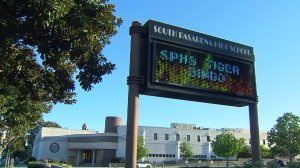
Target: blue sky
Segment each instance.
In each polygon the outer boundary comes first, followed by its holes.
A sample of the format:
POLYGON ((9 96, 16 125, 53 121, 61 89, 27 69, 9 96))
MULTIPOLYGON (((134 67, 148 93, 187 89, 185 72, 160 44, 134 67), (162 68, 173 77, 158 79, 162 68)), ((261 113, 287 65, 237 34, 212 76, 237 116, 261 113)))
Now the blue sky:
MULTIPOLYGON (((129 29, 131 22, 137 20, 143 24, 150 19, 181 27, 247 45, 252 46, 256 55, 255 67, 256 73, 256 80, 259 98, 258 108, 260 129, 269 131, 276 123, 276 119, 286 112, 291 112, 300 117, 299 87, 300 83, 299 67, 300 61, 300 1, 296 0, 283 1, 277 0, 258 0, 246 1, 228 0, 224 1, 218 0, 189 0, 183 1, 175 0, 171 1, 167 0, 115 0, 108 3, 115 3, 116 15, 123 18, 124 22, 118 30, 118 34, 111 39, 111 44, 104 49, 103 53, 110 61, 116 64, 117 69, 110 75, 104 77, 103 82, 95 86, 91 92, 85 92, 77 86, 77 104, 73 105, 56 104, 50 113, 44 116, 44 121, 55 121, 63 127, 80 130, 83 123, 87 123, 89 129, 103 131, 106 116, 118 116, 122 118, 122 123, 126 125, 128 88, 126 81, 129 69, 130 38, 129 29)), ((140 95, 139 108, 139 125, 148 126, 169 127, 171 122, 195 124, 200 127, 219 128, 249 128, 249 116, 248 107, 235 107, 171 99, 140 95)))

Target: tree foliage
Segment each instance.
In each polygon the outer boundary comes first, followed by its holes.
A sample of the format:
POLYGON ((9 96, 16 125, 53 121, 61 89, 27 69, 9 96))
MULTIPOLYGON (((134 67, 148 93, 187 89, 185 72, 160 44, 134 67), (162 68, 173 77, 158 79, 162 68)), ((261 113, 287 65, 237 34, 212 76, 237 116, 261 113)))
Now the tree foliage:
POLYGON ((21 1, 17 0, 4 0, 0 2, 0 55, 1 59, 0 70, 0 95, 4 92, 2 87, 9 86, 14 86, 19 90, 22 98, 29 97, 34 100, 41 100, 45 102, 51 102, 74 103, 75 89, 74 80, 73 76, 76 71, 76 78, 83 89, 87 91, 91 90, 93 85, 102 81, 102 76, 106 74, 110 74, 115 67, 113 63, 109 62, 106 57, 102 54, 102 50, 106 45, 110 43, 110 38, 117 33, 117 27, 121 25, 122 20, 113 15, 114 9, 114 4, 108 4, 106 0, 25 0, 21 1))
MULTIPOLYGON (((237 157, 242 158, 251 158, 252 156, 251 146, 244 144, 244 146, 243 146, 241 151, 238 153, 237 157)), ((260 144, 261 156, 263 158, 272 158, 269 148, 265 147, 267 146, 261 145, 260 144)))
POLYGON ((6 95, 0 95, 0 132, 6 133, 6 137, 0 147, 0 153, 2 153, 4 149, 8 146, 9 143, 13 145, 12 149, 19 150, 20 144, 24 144, 24 138, 27 131, 31 129, 36 125, 41 122, 42 118, 42 114, 48 112, 52 106, 50 104, 39 101, 34 101, 29 98, 21 99, 18 97, 19 93, 17 89, 8 86, 4 89, 10 94, 6 95))
POLYGON ((45 121, 47 122, 43 122, 42 127, 47 127, 58 128, 62 128, 58 123, 51 121, 45 121))
POLYGON ((260 144, 261 156, 263 158, 268 158, 266 159, 271 158, 272 158, 269 148, 265 147, 267 146, 261 145, 260 144))
POLYGON ((250 146, 245 143, 242 148, 240 152, 238 153, 237 157, 242 158, 251 158, 252 156, 251 146, 250 146))
POLYGON ((76 102, 75 97, 75 82, 78 81, 79 85, 86 91, 90 91, 94 85, 102 81, 102 76, 111 73, 115 68, 115 64, 111 63, 102 53, 103 48, 110 43, 110 38, 117 33, 117 29, 121 24, 122 20, 114 15, 114 4, 109 4, 107 0, 2 0, 0 3, 0 117, 0 132, 7 132, 5 143, 0 148, 0 152, 5 148, 8 142, 16 141, 18 139, 24 139, 25 133, 36 126, 42 119, 42 114, 48 112, 51 108, 52 104, 59 103, 72 104, 76 102))
POLYGON ((141 136, 138 137, 137 148, 137 160, 143 159, 142 158, 147 156, 148 155, 148 151, 146 147, 145 148, 144 138, 141 136))
POLYGON ((184 140, 183 141, 180 145, 179 147, 180 151, 180 154, 186 159, 192 158, 194 155, 194 154, 190 145, 188 141, 184 140))
POLYGON ((273 128, 272 127, 270 131, 268 131, 268 139, 270 150, 273 155, 278 155, 286 153, 289 155, 290 161, 297 155, 300 154, 300 127, 299 125, 300 121, 299 117, 291 113, 285 113, 283 116, 278 118, 276 123, 273 128))
POLYGON ((19 138, 20 139, 18 145, 19 143, 19 147, 14 149, 14 155, 19 154, 18 158, 23 157, 23 158, 27 158, 31 156, 32 151, 34 143, 35 138, 42 126, 43 127, 48 127, 61 128, 61 126, 55 122, 51 121, 45 121, 47 122, 41 121, 32 129, 27 132, 26 136, 27 142, 27 146, 24 147, 24 141, 23 137, 19 138))
POLYGON ((62 128, 58 123, 51 121, 43 121, 39 124, 38 124, 32 129, 28 131, 28 136, 27 134, 28 138, 27 136, 28 140, 28 144, 31 148, 32 146, 33 148, 34 140, 39 131, 42 127, 49 127, 58 128, 62 128))
POLYGON ((222 132, 222 134, 216 136, 216 138, 211 144, 213 151, 216 155, 226 158, 227 164, 227 168, 229 165, 229 157, 237 156, 239 152, 241 152, 243 148, 245 145, 245 139, 242 138, 240 139, 235 138, 233 134, 229 132, 222 132))

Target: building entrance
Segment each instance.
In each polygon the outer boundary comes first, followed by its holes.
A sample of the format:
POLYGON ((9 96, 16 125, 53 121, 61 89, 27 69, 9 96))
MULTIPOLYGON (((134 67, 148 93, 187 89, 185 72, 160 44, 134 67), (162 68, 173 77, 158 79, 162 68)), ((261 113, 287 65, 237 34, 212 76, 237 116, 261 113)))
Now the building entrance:
POLYGON ((84 150, 82 151, 82 155, 81 159, 82 163, 91 163, 92 161, 92 150, 84 150))

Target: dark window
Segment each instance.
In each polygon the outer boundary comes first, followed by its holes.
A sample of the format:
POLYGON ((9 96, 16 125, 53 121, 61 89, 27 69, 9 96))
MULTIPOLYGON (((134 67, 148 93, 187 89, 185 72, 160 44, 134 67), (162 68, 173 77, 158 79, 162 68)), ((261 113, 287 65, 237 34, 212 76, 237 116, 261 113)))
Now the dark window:
POLYGON ((165 140, 169 140, 169 134, 165 134, 165 140))
POLYGON ((187 141, 190 141, 190 135, 187 135, 187 141))
POLYGON ((162 154, 159 154, 159 157, 162 157, 162 154))
POLYGON ((166 157, 165 153, 164 155, 163 153, 163 157, 166 157))
POLYGON ((173 154, 174 159, 175 158, 175 154, 173 154))
POLYGON ((197 135, 197 142, 201 142, 199 141, 201 140, 200 135, 197 135))
POLYGON ((156 153, 156 157, 159 157, 158 153, 157 155, 156 153))
POLYGON ((180 139, 180 134, 176 134, 176 140, 179 141, 180 139))
POLYGON ((157 140, 157 133, 154 133, 154 140, 157 140))
POLYGON ((263 139, 263 145, 266 145, 266 141, 267 140, 263 139))
POLYGON ((210 142, 210 136, 207 136, 207 142, 210 142))

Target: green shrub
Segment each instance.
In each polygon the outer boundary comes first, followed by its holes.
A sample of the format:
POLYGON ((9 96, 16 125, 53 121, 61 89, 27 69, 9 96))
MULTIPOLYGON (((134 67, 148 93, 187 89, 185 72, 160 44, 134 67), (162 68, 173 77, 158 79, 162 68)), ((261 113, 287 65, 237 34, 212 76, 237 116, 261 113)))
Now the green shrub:
POLYGON ((300 162, 289 162, 288 164, 287 162, 287 167, 290 168, 300 168, 300 162))
POLYGON ((36 162, 28 162, 27 167, 30 168, 44 168, 44 166, 36 162))
POLYGON ((109 161, 112 163, 124 163, 125 161, 123 157, 116 157, 118 158, 114 158, 109 161))
POLYGON ((264 164, 263 163, 259 161, 260 162, 254 162, 252 167, 255 168, 265 168, 264 164))
POLYGON ((279 168, 278 163, 277 165, 276 161, 273 160, 273 161, 267 163, 267 168, 279 168))
POLYGON ((252 168, 252 165, 244 165, 244 168, 252 168))
POLYGON ((60 166, 61 167, 65 167, 63 168, 67 167, 65 168, 73 167, 71 165, 63 161, 59 161, 49 160, 48 162, 52 164, 53 165, 60 166))
POLYGON ((33 162, 37 161, 35 157, 29 157, 27 161, 28 162, 33 162))

